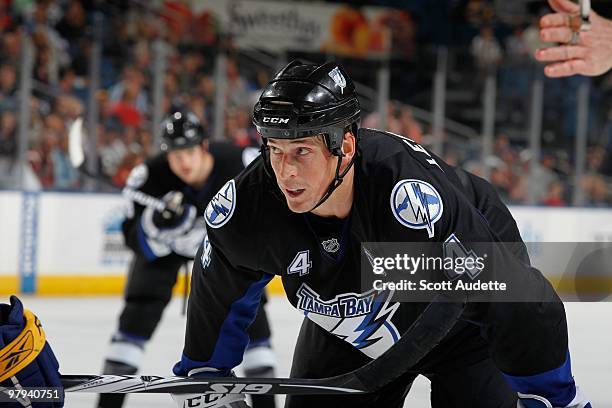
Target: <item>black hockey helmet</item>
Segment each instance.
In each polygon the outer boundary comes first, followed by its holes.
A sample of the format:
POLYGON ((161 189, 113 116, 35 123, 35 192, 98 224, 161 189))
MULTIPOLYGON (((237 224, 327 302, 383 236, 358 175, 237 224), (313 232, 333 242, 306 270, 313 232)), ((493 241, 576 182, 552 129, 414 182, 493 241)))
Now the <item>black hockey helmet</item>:
POLYGON ((344 133, 347 128, 356 134, 360 118, 360 107, 353 82, 339 65, 334 62, 328 62, 321 65, 303 63, 295 59, 277 73, 263 91, 254 108, 253 122, 265 143, 267 138, 293 139, 319 135, 324 135, 329 150, 336 155, 341 155, 341 149, 344 133))
POLYGON ((160 150, 164 152, 192 147, 200 144, 208 137, 204 128, 196 115, 190 112, 176 111, 162 121, 162 133, 161 137, 160 150))

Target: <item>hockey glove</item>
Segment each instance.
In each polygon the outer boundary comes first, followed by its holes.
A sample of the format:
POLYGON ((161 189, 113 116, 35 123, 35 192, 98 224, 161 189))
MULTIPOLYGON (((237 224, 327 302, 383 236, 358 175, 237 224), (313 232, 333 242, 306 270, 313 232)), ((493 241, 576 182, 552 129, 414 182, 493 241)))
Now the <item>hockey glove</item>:
POLYGON ((181 224, 184 212, 183 201, 184 197, 182 193, 178 191, 171 191, 164 195, 162 199, 165 205, 165 209, 163 211, 155 210, 153 216, 153 221, 156 226, 161 229, 171 229, 181 224))
POLYGON ((150 206, 145 208, 141 220, 142 229, 147 237, 160 242, 168 244, 173 241, 176 237, 183 235, 191 229, 195 220, 197 211, 195 207, 187 204, 183 204, 183 196, 181 192, 173 191, 168 193, 163 197, 166 207, 163 211, 159 211, 150 206))
MULTIPOLYGON (((170 394, 179 408, 250 408, 246 402, 244 394, 213 394, 208 393, 204 394, 170 394)), ((197 368, 189 371, 189 376, 202 377, 217 377, 222 374, 220 371, 210 368, 197 368)), ((233 371, 230 376, 234 376, 233 371)))
POLYGON ((188 258, 193 259, 199 247, 203 241, 206 235, 206 228, 204 219, 201 217, 195 221, 191 229, 181 236, 175 238, 169 245, 172 251, 179 255, 184 256, 188 258))
MULTIPOLYGON (((40 321, 29 310, 24 310, 21 301, 15 296, 10 296, 10 305, 0 303, 0 392, 10 396, 9 389, 17 390, 32 387, 57 388, 51 397, 59 397, 59 401, 51 402, 34 402, 36 408, 58 408, 63 407, 63 391, 59 371, 59 365, 46 339, 40 321)), ((2 406, 8 408, 26 407, 31 406, 32 401, 26 394, 15 402, 3 402, 2 406)))

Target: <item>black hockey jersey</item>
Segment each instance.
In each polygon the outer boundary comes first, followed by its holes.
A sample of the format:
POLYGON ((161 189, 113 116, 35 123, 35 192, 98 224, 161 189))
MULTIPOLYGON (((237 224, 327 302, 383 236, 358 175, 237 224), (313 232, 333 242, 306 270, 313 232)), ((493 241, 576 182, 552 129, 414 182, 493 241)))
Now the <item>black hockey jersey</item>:
MULTIPOLYGON (((253 319, 262 290, 274 275, 280 275, 289 301, 309 319, 372 359, 378 357, 396 342, 425 307, 423 303, 400 303, 393 300, 390 292, 362 291, 360 278, 361 242, 445 242, 451 235, 464 242, 496 242, 501 240, 478 210, 470 202, 454 170, 411 140, 398 135, 360 128, 354 171, 354 198, 349 216, 343 220, 321 218, 311 214, 298 214, 290 211, 274 180, 267 175, 262 158, 256 160, 236 178, 226 183, 210 202, 205 212, 209 235, 196 255, 189 306, 186 339, 182 360, 175 368, 175 374, 185 375, 194 367, 207 366, 228 370, 239 364, 248 340, 245 329, 253 319)), ((529 374, 556 367, 564 361, 567 348, 567 338, 563 308, 552 288, 539 272, 518 261, 513 254, 501 246, 502 261, 516 269, 517 275, 550 301, 545 307, 528 303, 472 305, 466 313, 466 322, 457 325, 448 336, 461 337, 470 323, 478 324, 489 341, 492 355, 499 367, 506 373, 529 374)), ((443 342, 423 360, 433 359, 447 343, 443 342)))
POLYGON ((209 150, 215 160, 211 173, 203 186, 197 190, 184 182, 173 173, 164 153, 148 159, 145 163, 135 167, 130 174, 123 192, 129 203, 128 214, 122 225, 122 230, 126 244, 134 251, 150 260, 154 260, 162 254, 169 255, 174 254, 170 249, 158 248, 152 249, 150 243, 145 238, 143 229, 140 223, 140 218, 145 208, 142 204, 133 200, 134 196, 139 192, 151 197, 160 199, 167 193, 173 191, 179 191, 183 193, 185 203, 195 206, 198 216, 195 228, 204 228, 202 216, 206 205, 225 182, 240 173, 253 157, 253 149, 244 150, 229 143, 210 143, 209 150))

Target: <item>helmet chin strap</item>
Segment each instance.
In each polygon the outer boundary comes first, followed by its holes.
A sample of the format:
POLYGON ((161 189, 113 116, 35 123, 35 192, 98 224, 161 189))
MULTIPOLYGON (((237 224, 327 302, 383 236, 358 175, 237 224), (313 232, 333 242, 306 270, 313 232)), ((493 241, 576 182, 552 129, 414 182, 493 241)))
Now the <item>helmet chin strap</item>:
POLYGON ((338 155, 338 159, 335 171, 335 175, 326 192, 318 202, 309 212, 313 211, 325 202, 338 187, 342 184, 344 176, 345 176, 354 164, 354 155, 349 163, 346 169, 340 173, 341 162, 344 156, 343 152, 338 155))

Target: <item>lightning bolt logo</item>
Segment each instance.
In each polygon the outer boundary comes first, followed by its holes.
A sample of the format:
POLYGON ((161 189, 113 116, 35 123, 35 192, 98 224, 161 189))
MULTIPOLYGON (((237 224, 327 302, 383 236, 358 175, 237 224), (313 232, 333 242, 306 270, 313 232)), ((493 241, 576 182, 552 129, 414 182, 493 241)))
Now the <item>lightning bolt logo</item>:
POLYGON ((347 342, 357 349, 362 351, 369 356, 374 358, 378 355, 382 354, 390 345, 395 344, 399 339, 399 333, 391 321, 391 319, 399 307, 400 303, 389 303, 393 292, 381 292, 374 297, 372 308, 370 312, 364 316, 343 319, 332 332, 334 335, 347 342), (388 340, 380 348, 364 350, 385 339, 388 340), (355 321, 360 323, 350 324, 348 326, 341 324, 349 321, 355 321))
POLYGON ((399 332, 391 320, 401 304, 391 302, 393 291, 378 292, 373 289, 364 293, 346 293, 340 294, 330 300, 321 299, 320 295, 306 284, 304 282, 298 290, 297 295, 298 301, 297 308, 303 311, 306 317, 326 331, 345 341, 366 355, 371 358, 377 358, 400 339, 399 332))
POLYGON ((398 221, 405 226, 412 229, 426 229, 430 239, 434 236, 434 223, 439 220, 443 211, 443 206, 441 198, 439 194, 432 185, 421 180, 411 179, 409 180, 402 180, 394 186, 391 196, 391 206, 393 214, 398 221))
POLYGON ((206 223, 213 228, 219 228, 229 221, 233 214, 236 204, 236 193, 234 180, 229 180, 211 200, 206 208, 205 215, 206 223))
MULTIPOLYGON (((381 292, 375 297, 372 309, 368 314, 364 316, 361 322, 349 336, 345 335, 335 334, 339 337, 348 342, 358 349, 362 349, 374 345, 383 338, 384 333, 378 332, 385 324, 389 324, 391 318, 398 308, 400 303, 389 304, 390 292, 381 292), (380 333, 375 337, 371 337, 377 334, 375 333, 380 333)), ((396 329, 391 325, 389 332, 390 332, 393 338, 393 343, 397 342, 399 335, 396 329)))

